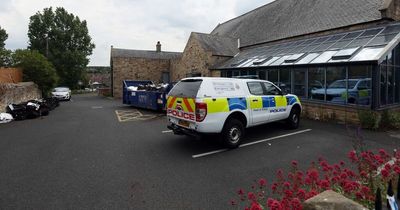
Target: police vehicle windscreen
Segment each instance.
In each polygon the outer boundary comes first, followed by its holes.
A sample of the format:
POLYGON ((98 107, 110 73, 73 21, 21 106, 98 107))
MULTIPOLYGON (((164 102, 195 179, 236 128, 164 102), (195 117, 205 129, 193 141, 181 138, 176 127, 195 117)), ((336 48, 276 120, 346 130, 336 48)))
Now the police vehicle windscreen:
POLYGON ((187 80, 183 80, 176 84, 169 94, 171 96, 175 96, 191 98, 195 98, 202 82, 202 80, 200 79, 189 79, 187 80))

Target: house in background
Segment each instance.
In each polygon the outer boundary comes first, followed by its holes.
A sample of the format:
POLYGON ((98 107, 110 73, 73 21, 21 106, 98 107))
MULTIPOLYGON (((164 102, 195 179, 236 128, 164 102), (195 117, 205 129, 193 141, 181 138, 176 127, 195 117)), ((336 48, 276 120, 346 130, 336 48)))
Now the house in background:
MULTIPOLYGON (((196 76, 218 76, 229 77, 251 75, 256 75, 260 78, 272 81, 288 92, 294 93, 301 97, 306 110, 317 118, 332 117, 347 119, 356 119, 358 109, 371 109, 378 110, 400 107, 400 49, 398 45, 400 41, 400 4, 399 0, 288 0, 277 0, 218 25, 210 34, 196 33, 191 33, 184 52, 170 63, 169 73, 173 82, 185 77, 196 76)), ((113 58, 113 48, 111 55, 111 64, 115 73, 116 62, 113 58)), ((113 87, 121 86, 123 76, 119 78, 113 87)))

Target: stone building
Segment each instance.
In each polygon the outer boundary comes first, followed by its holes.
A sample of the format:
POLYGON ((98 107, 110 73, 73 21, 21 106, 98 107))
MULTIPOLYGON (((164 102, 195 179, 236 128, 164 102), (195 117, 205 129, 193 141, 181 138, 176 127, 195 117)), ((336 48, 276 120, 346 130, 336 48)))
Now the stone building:
MULTIPOLYGON (((173 59, 169 59, 169 65, 165 66, 172 80, 176 81, 184 77, 197 76, 220 76, 227 77, 255 75, 262 79, 267 79, 275 83, 288 92, 294 93, 302 98, 303 104, 318 118, 323 118, 327 115, 346 119, 349 115, 353 119, 357 109, 370 109, 379 110, 400 107, 400 45, 400 0, 395 0, 277 0, 218 25, 210 34, 198 33, 191 33, 184 51, 173 59), (344 85, 339 92, 332 94, 334 87, 339 84, 344 85)), ((112 63, 116 69, 117 64, 112 57, 112 63)), ((127 77, 119 76, 119 80, 127 77)))
POLYGON ((111 48, 111 77, 112 95, 117 98, 122 98, 122 88, 124 80, 150 80, 158 83, 161 82, 169 82, 170 69, 171 63, 175 63, 181 56, 182 53, 161 51, 161 45, 158 41, 155 51, 134 50, 111 48))

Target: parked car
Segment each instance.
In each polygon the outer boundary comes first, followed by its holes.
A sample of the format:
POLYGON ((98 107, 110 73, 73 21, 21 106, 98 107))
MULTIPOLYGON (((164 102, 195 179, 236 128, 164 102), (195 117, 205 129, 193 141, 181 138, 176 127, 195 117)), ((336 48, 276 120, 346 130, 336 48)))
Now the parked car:
MULTIPOLYGON (((327 87, 326 92, 326 100, 336 103, 344 103, 355 104, 362 104, 366 105, 369 104, 370 97, 371 93, 371 78, 365 78, 363 79, 353 79, 343 80, 337 80, 333 82, 327 87), (348 87, 348 91, 346 93, 346 82, 348 87)), ((311 90, 312 98, 315 99, 324 100, 325 88, 319 88, 311 90)))
POLYGON ((57 98, 59 100, 68 100, 68 102, 71 98, 71 90, 67 87, 57 87, 53 89, 52 93, 52 97, 57 98))

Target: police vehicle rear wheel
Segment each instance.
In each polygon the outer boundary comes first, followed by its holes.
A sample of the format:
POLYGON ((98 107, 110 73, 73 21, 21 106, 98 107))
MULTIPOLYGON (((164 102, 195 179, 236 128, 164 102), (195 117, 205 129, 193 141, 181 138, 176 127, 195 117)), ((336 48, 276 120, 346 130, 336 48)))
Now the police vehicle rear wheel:
POLYGON ((229 148, 236 148, 239 146, 243 136, 244 136, 244 127, 242 122, 236 119, 229 119, 231 120, 227 121, 224 127, 222 134, 224 142, 225 145, 229 148))
POLYGON ((300 110, 297 108, 293 108, 291 111, 289 116, 287 120, 287 125, 288 123, 289 128, 293 129, 297 129, 299 127, 300 119, 300 110))

